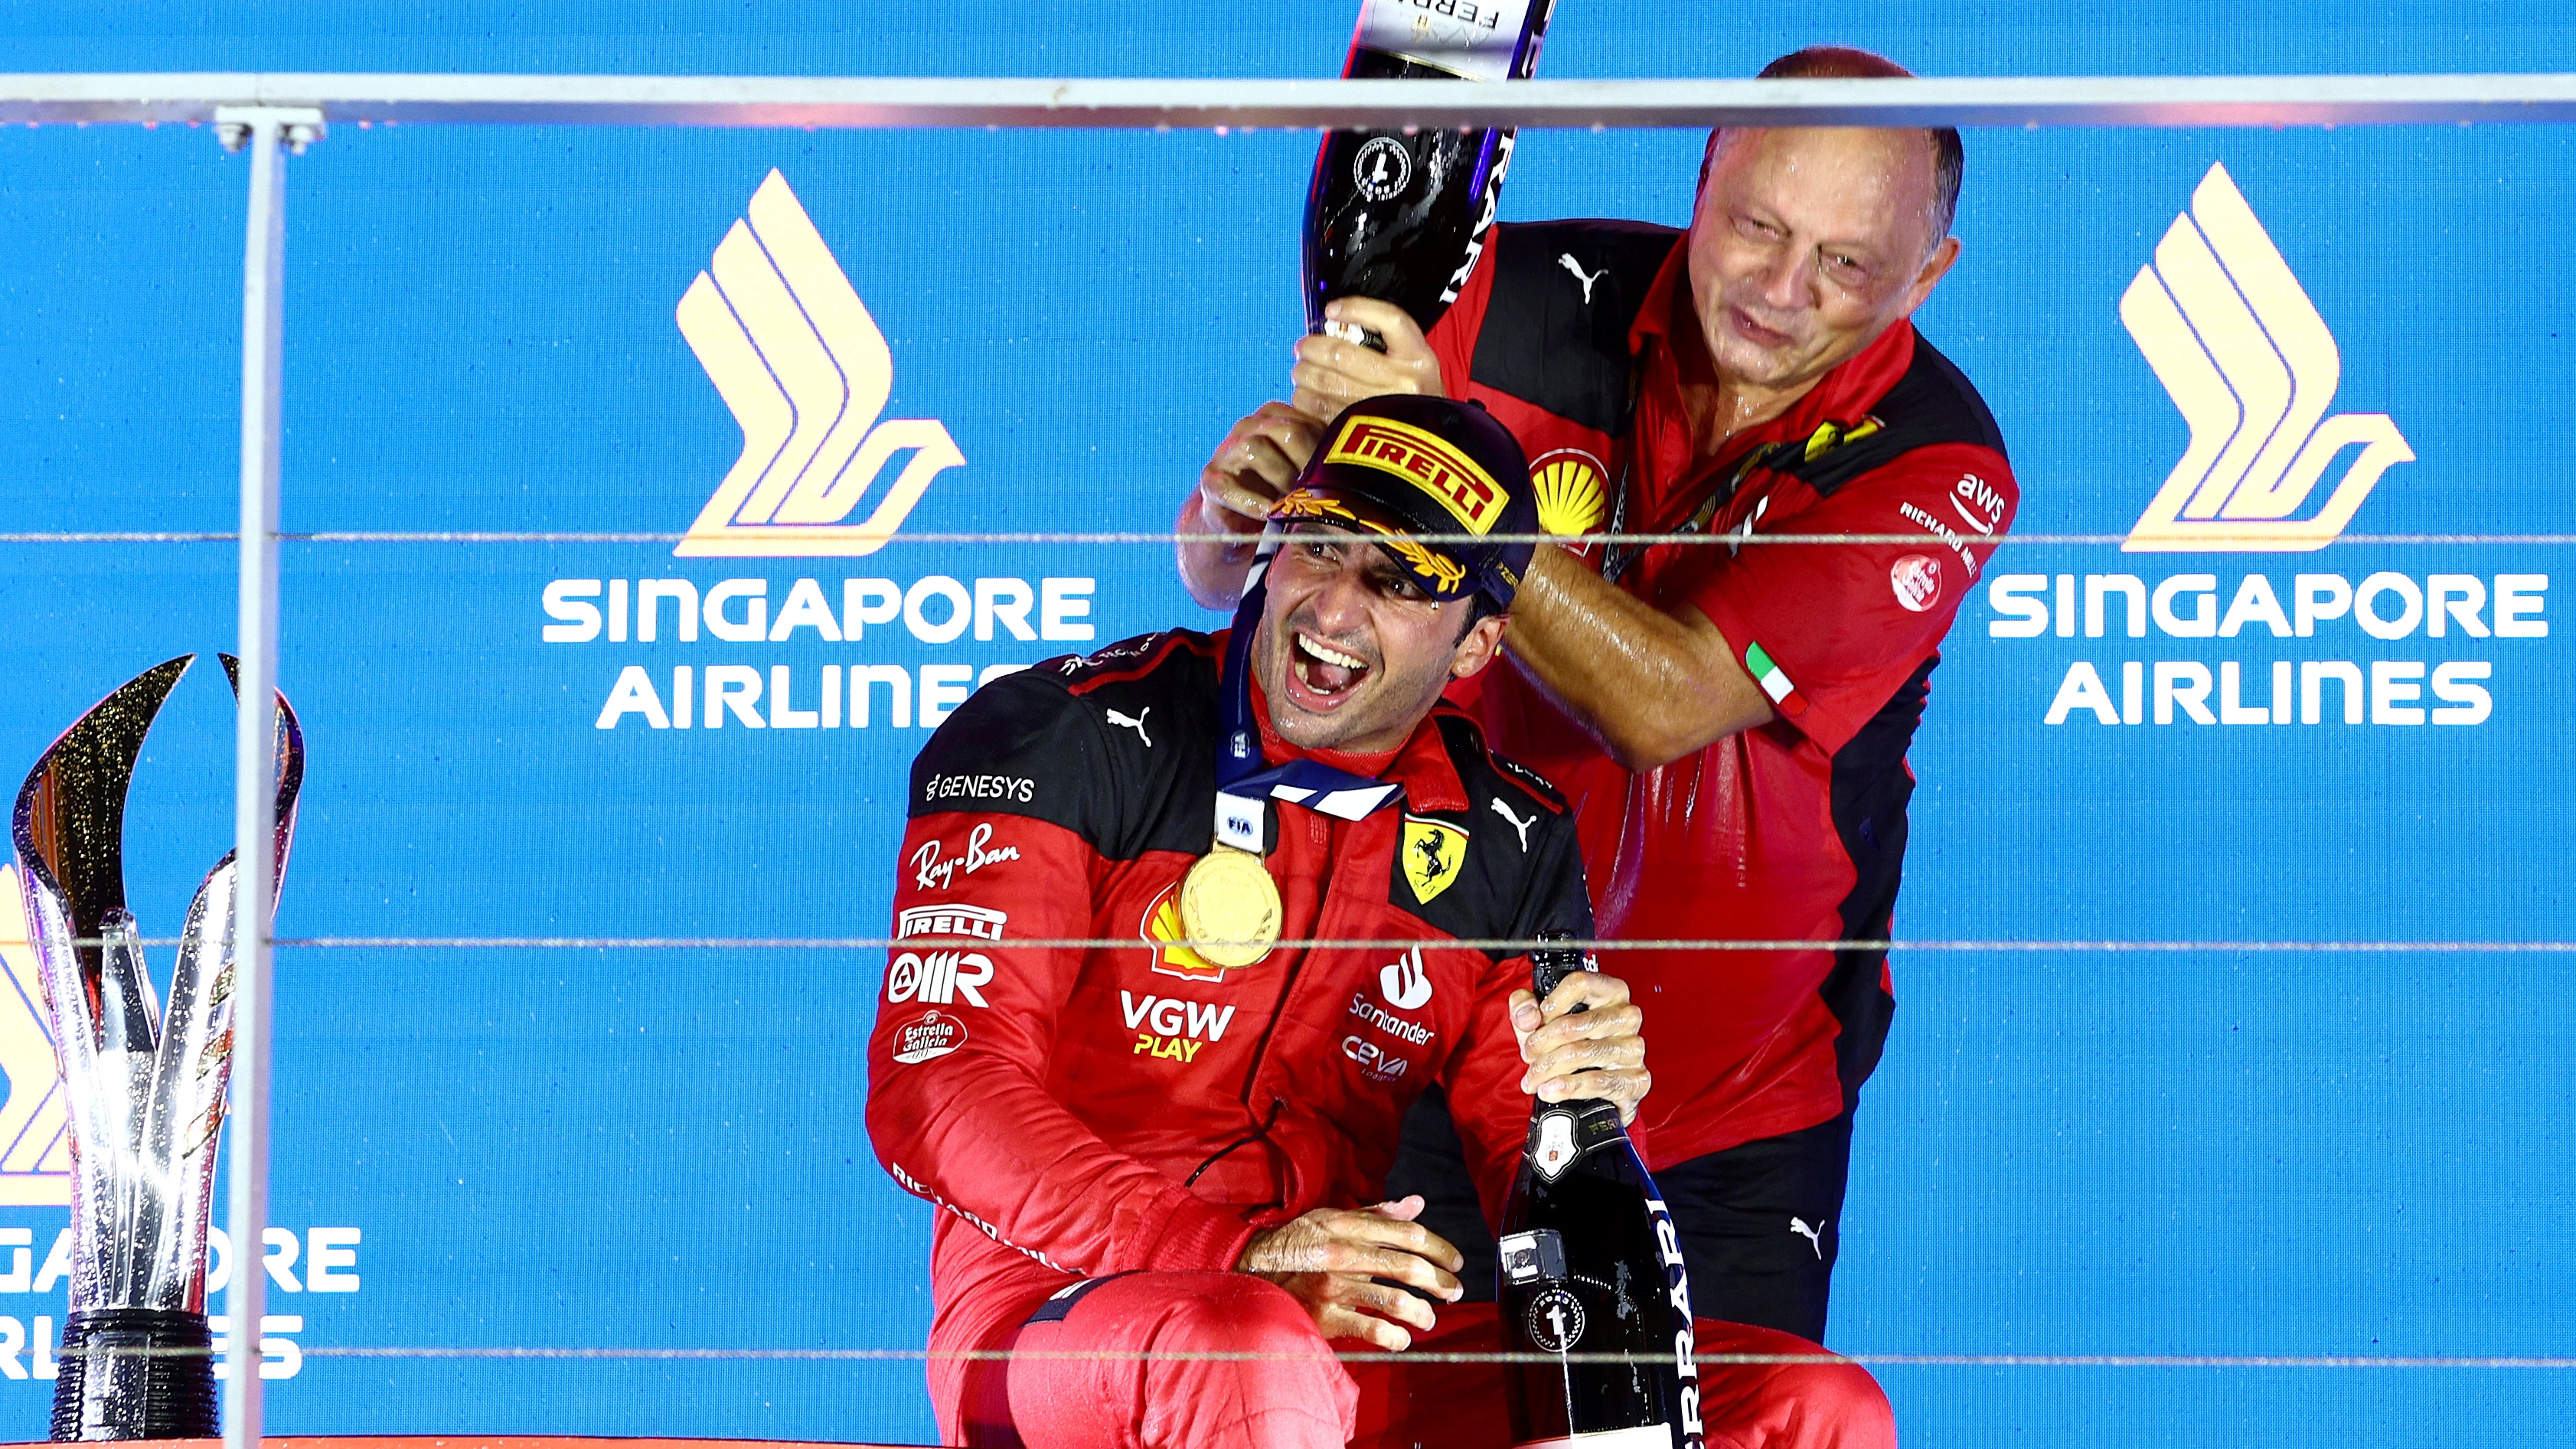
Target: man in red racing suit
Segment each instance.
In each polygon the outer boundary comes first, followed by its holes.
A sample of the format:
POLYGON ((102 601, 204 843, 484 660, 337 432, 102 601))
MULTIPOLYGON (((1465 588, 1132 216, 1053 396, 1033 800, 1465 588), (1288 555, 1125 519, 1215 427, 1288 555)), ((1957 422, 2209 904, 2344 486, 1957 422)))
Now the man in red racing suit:
MULTIPOLYGON (((1272 563, 1264 601, 1225 635, 1162 632, 1009 676, 979 691, 943 725, 915 764, 895 904, 895 936, 870 1053, 869 1131, 880 1160, 903 1186, 935 1204, 930 1386, 944 1441, 956 1445, 1504 1445, 1498 1366, 1339 1362, 1331 1347, 1499 1349, 1491 1307, 1457 1305, 1456 1249, 1413 1222, 1421 1200, 1380 1201, 1407 1107, 1431 1083, 1446 1089, 1490 1215, 1508 1190, 1535 1095, 1635 1101, 1646 1088, 1639 1012, 1616 979, 1578 972, 1542 1004, 1529 999, 1526 953, 1455 944, 1592 929, 1572 819, 1552 788, 1484 749, 1475 723, 1436 696, 1489 660, 1526 550, 1369 542, 1383 513, 1420 532, 1419 512, 1369 504, 1425 485, 1395 469, 1329 463, 1329 446, 1281 513, 1305 512, 1272 563), (1367 787, 1298 798, 1291 785, 1272 790, 1258 835, 1281 941, 1248 965, 1224 965, 1186 946, 1182 884, 1210 843, 1232 687, 1257 723, 1259 764, 1335 771, 1367 787), (1390 784, 1382 809, 1349 802, 1390 784)), ((1712 1444, 1893 1444, 1885 1398, 1857 1365, 1705 1366, 1699 1406, 1712 1444)), ((1518 451, 1490 418, 1440 399, 1354 406, 1327 439, 1390 422, 1453 463, 1509 449, 1478 476, 1513 484, 1499 532, 1529 532, 1518 451)), ((1702 1352, 1811 1355, 1821 1351, 1786 1334, 1701 1322, 1702 1352)))

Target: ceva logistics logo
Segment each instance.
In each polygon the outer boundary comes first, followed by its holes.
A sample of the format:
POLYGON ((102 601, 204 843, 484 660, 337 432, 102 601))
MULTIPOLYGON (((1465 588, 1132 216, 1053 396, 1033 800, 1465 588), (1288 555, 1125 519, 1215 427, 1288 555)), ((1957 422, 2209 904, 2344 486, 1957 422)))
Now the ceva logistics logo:
POLYGON ((2190 427, 2188 448, 2124 542, 2124 551, 2312 551, 2343 532, 2386 468, 2416 458, 2388 415, 2349 413, 2326 417, 2340 379, 2339 350, 2321 316, 2222 165, 2214 164, 2193 194, 2191 212, 2178 216, 2121 300, 2120 318, 2190 427), (2335 456, 2352 444, 2362 449, 2319 511, 2295 519, 2335 456))
POLYGON ((886 340, 780 172, 772 170, 677 307, 678 327, 745 434, 742 452, 676 550, 680 556, 865 556, 882 547, 910 513, 937 474, 966 460, 937 419, 878 419, 892 390, 892 362, 886 340), (863 523, 845 523, 901 452, 912 452, 863 523))

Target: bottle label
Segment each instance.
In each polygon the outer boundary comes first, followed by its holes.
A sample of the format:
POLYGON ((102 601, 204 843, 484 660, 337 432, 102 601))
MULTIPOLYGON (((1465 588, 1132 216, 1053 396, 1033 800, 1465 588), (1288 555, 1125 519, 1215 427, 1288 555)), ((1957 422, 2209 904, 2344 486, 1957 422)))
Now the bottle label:
POLYGON ((1574 1294, 1563 1288, 1550 1288, 1540 1293, 1533 1299, 1523 1315, 1523 1325, 1531 1342, 1543 1353, 1561 1353, 1571 1352, 1582 1339, 1587 1323, 1583 1307, 1574 1294))
POLYGON ((1572 1112, 1559 1110, 1544 1113, 1536 1121, 1528 1154, 1533 1169, 1546 1181, 1554 1182, 1582 1155, 1576 1140, 1576 1118, 1572 1112))
POLYGON ((1366 0, 1354 43, 1445 69, 1474 80, 1507 79, 1531 8, 1531 0, 1366 0))
POLYGON ((1695 1342, 1695 1317, 1691 1302, 1687 1265, 1666 1202, 1651 1195, 1646 1203, 1656 1231, 1659 1254, 1665 1271, 1669 1301, 1676 1317, 1675 1366, 1679 1382, 1678 1406, 1683 1428, 1683 1444, 1695 1449, 1704 1443, 1704 1426, 1700 1410, 1701 1392, 1695 1342))

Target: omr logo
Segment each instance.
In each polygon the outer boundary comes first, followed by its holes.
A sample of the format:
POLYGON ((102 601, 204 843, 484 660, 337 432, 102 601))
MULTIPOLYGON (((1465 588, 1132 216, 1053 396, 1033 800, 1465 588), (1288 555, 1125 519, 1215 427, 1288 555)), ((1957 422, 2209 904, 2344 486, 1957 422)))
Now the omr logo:
POLYGON ((2177 218, 2121 300, 2121 319, 2190 428, 2186 450, 2123 544, 2125 551, 2313 551, 2341 534, 2386 468, 2416 458, 2387 414, 2326 414, 2340 379, 2339 350, 2325 323, 2222 165, 2214 164, 2193 194, 2191 211, 2177 218), (2295 518, 2338 453, 2355 444, 2362 449, 2319 510, 2295 518))
POLYGON ((55 1052, 46 1021, 38 962, 28 941, 18 867, 0 865, 0 962, 5 964, 6 983, 0 985, 0 1068, 7 1076, 6 1098, 0 1101, 0 1206, 67 1206, 71 1199, 70 1154, 65 1107, 55 1052))
POLYGON ((942 423, 928 419, 878 419, 891 392, 892 362, 884 337, 780 172, 773 169, 676 308, 679 328, 745 434, 742 452, 674 553, 683 556, 862 556, 880 549, 901 525, 938 473, 965 460, 942 423), (898 453, 911 453, 864 522, 845 524, 898 453))

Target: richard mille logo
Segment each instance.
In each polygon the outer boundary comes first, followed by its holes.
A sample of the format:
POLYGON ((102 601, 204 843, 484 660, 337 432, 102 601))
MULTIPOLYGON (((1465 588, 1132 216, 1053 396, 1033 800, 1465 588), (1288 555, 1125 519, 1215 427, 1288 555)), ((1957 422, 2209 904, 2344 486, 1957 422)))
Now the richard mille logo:
POLYGON ((858 556, 875 552, 899 528, 938 473, 965 461, 942 423, 933 419, 879 419, 892 388, 892 361, 885 339, 784 178, 773 169, 677 307, 679 329, 744 432, 744 449, 674 553, 685 556, 858 556), (910 453, 862 523, 846 523, 897 457, 910 453))
POLYGON ((2123 544, 2127 551, 2306 551, 2320 548, 2342 533, 2385 469, 2416 457, 2389 416, 2375 413, 2326 415, 2341 377, 2338 345, 2300 283, 2222 166, 2214 164, 2193 194, 2191 211, 2176 218, 2121 300, 2121 319, 2190 428, 2186 450, 2123 544), (2320 508, 2296 518, 2341 450, 2358 444, 2360 450, 2320 508))

